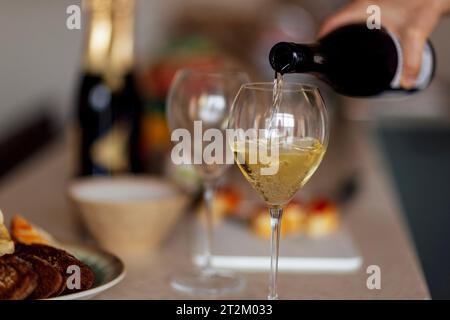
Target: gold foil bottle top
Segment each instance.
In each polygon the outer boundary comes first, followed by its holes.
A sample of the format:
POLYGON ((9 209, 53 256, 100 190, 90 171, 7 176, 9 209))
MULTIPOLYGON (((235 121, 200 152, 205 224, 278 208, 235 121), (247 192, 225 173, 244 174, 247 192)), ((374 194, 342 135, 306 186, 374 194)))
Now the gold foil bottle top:
POLYGON ((88 18, 90 19, 87 31, 87 36, 84 60, 84 67, 86 71, 95 74, 104 74, 107 68, 109 52, 110 50, 113 32, 112 19, 112 0, 85 0, 84 3, 88 18))
POLYGON ((121 86, 123 81, 124 76, 132 70, 134 63, 134 16, 135 0, 113 0, 113 37, 111 47, 108 74, 108 78, 112 86, 121 86))
POLYGON ((134 20, 135 0, 85 0, 84 5, 90 20, 87 36, 86 48, 84 60, 85 70, 90 73, 102 76, 108 84, 113 90, 120 88, 123 84, 124 77, 132 70, 134 63, 134 20))

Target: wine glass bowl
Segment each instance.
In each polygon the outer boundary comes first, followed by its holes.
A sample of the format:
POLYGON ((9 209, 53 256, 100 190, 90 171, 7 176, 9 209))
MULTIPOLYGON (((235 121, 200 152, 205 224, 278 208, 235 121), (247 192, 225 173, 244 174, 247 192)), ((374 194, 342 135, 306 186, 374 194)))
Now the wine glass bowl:
POLYGON ((270 122, 273 109, 273 91, 274 87, 273 83, 267 82, 251 83, 242 85, 233 103, 228 128, 234 130, 245 129, 260 129, 270 131, 276 128, 278 131, 273 132, 286 137, 296 137, 300 138, 311 137, 318 139, 325 147, 328 142, 328 132, 326 107, 319 90, 316 86, 306 84, 294 83, 283 83, 282 88, 282 103, 280 104, 277 117, 270 122), (275 128, 272 126, 276 124, 275 128))
MULTIPOLYGON (((223 71, 217 71, 186 69, 181 69, 176 74, 172 83, 168 97, 168 123, 171 130, 182 128, 188 130, 193 136, 196 130, 203 135, 206 130, 211 129, 217 129, 224 132, 228 125, 228 118, 232 103, 241 85, 249 81, 245 72, 227 70, 223 71)), ((203 161, 199 164, 194 163, 194 166, 199 175, 206 181, 217 179, 227 168, 224 152, 224 157, 220 164, 213 164, 205 165, 203 161)), ((201 148, 194 148, 194 144, 192 144, 192 153, 193 157, 202 158, 202 152, 210 141, 201 138, 195 142, 202 144, 201 148)), ((224 150, 228 147, 224 138, 223 143, 224 150)))
POLYGON ((277 299, 276 285, 280 226, 282 215, 282 209, 294 195, 310 178, 319 166, 325 152, 328 141, 328 124, 326 108, 318 88, 310 85, 295 83, 283 83, 274 93, 274 83, 249 83, 243 85, 235 98, 230 115, 228 128, 235 134, 227 136, 237 164, 244 176, 267 204, 270 210, 272 231, 271 244, 272 249, 271 266, 271 274, 269 299, 277 299))

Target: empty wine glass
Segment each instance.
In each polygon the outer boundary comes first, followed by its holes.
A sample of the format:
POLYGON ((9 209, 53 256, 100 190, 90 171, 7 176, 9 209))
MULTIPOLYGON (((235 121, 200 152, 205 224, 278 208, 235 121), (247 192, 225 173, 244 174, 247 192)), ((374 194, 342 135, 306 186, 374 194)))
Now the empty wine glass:
POLYGON ((250 83, 242 86, 233 104, 229 121, 229 128, 233 130, 234 134, 229 136, 228 142, 233 151, 236 163, 245 177, 264 200, 268 206, 271 219, 271 264, 269 299, 277 299, 277 277, 280 230, 283 208, 300 188, 308 181, 319 165, 326 150, 328 138, 328 125, 325 105, 318 89, 313 86, 295 83, 284 83, 281 87, 277 86, 277 95, 274 95, 274 83, 250 83), (273 105, 277 100, 277 107, 273 105))
MULTIPOLYGON (((244 73, 236 71, 206 71, 186 69, 178 71, 171 86, 168 101, 168 122, 171 130, 182 129, 186 130, 191 134, 192 150, 191 159, 196 170, 203 179, 206 222, 206 243, 204 255, 204 266, 198 270, 191 270, 173 277, 171 283, 172 287, 183 292, 202 295, 206 294, 215 295, 228 293, 240 290, 243 286, 243 279, 227 271, 216 270, 212 265, 213 224, 212 219, 212 203, 214 195, 214 189, 218 180, 229 166, 226 162, 226 152, 223 152, 223 159, 217 163, 206 163, 203 158, 202 150, 212 141, 194 136, 199 133, 203 135, 208 129, 219 130, 223 133, 227 127, 229 114, 232 102, 242 84, 248 82, 248 76, 244 73)), ((221 141, 223 149, 227 148, 226 138, 221 141)))

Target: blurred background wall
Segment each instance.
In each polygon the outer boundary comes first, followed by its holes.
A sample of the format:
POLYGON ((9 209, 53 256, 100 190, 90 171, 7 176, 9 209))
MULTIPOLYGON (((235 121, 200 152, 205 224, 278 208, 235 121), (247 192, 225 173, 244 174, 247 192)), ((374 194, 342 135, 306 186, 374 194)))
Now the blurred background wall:
MULTIPOLYGON (((14 130, 18 126, 26 122, 44 109, 48 109, 61 121, 70 114, 73 106, 72 99, 80 66, 84 30, 67 30, 66 25, 66 7, 72 4, 81 4, 80 0, 0 0, 0 7, 0 134, 0 138, 14 130)), ((199 0, 141 0, 138 1, 136 39, 137 58, 140 63, 147 63, 166 39, 167 31, 174 18, 182 11, 193 6, 213 8, 211 13, 217 14, 232 11, 236 14, 251 15, 258 12, 257 8, 263 7, 267 0, 221 0, 217 1, 199 0)))

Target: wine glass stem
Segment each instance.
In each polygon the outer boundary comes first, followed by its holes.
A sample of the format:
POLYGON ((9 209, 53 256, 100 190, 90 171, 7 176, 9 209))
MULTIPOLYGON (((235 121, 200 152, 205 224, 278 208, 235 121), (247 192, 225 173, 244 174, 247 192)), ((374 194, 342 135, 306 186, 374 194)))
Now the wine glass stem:
POLYGON ((270 211, 271 225, 271 265, 270 278, 269 293, 268 300, 278 300, 277 287, 277 282, 278 262, 279 250, 280 232, 282 213, 282 207, 272 207, 268 210, 270 211))
POLYGON ((206 233, 205 250, 204 254, 205 258, 204 272, 212 272, 212 257, 213 235, 213 209, 214 187, 212 183, 206 183, 203 196, 204 197, 205 209, 206 233))

